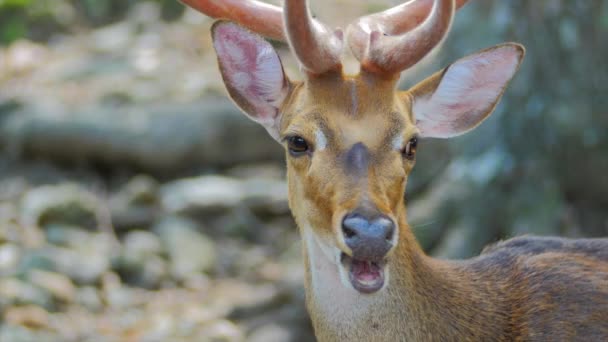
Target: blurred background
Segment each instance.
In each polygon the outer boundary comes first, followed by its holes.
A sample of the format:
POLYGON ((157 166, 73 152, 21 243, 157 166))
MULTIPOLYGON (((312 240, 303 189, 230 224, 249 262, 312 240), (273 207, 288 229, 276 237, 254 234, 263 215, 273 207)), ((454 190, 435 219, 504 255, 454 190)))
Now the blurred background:
MULTIPOLYGON (((314 341, 303 303, 302 263, 297 233, 287 207, 283 152, 263 130, 242 116, 226 97, 209 39, 210 20, 172 0, 0 0, 0 341, 314 341)), ((528 48, 525 62, 493 115, 472 133, 452 140, 423 140, 406 195, 410 222, 426 251, 439 257, 463 258, 475 255, 488 243, 520 234, 594 237, 608 234, 608 0, 472 1, 457 14, 452 32, 442 48, 402 79, 404 89, 458 58, 503 41, 518 41, 528 48)), ((358 15, 381 10, 400 1, 333 0, 312 2, 314 12, 325 22, 343 26, 358 15)), ((298 70, 284 45, 276 44, 292 77, 297 78, 298 70)))

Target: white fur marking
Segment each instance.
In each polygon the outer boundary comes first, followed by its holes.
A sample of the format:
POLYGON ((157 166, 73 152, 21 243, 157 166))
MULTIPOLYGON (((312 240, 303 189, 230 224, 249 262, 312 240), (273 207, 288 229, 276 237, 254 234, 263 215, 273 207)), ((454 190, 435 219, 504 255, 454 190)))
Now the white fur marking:
POLYGON ((349 279, 348 270, 343 267, 340 260, 341 250, 324 242, 322 238, 316 235, 310 225, 303 225, 301 230, 304 246, 307 252, 310 269, 310 287, 307 296, 312 302, 313 307, 324 321, 336 331, 348 331, 354 325, 365 324, 371 317, 375 317, 385 309, 382 303, 386 302, 388 293, 386 288, 390 282, 388 264, 385 269, 385 287, 377 293, 370 295, 364 295, 354 289, 349 279))
POLYGON ((327 139, 323 133, 319 128, 315 133, 316 139, 316 149, 320 151, 324 150, 327 146, 327 139))
POLYGON ((403 149, 404 145, 403 147, 404 140, 402 136, 400 135, 398 135, 394 137, 392 142, 392 146, 394 150, 399 150, 403 149))

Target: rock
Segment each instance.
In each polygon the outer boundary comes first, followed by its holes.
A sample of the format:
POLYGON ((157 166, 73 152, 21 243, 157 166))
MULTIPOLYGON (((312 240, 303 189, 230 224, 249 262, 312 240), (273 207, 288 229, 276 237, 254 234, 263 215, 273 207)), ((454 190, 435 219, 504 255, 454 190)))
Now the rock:
POLYGON ((241 164, 226 170, 226 175, 234 178, 241 179, 250 179, 255 178, 274 179, 281 180, 286 178, 286 169, 283 164, 271 163, 257 163, 253 164, 241 164))
POLYGON ((114 243, 112 238, 102 233, 89 233, 86 240, 81 241, 76 247, 76 241, 68 243, 73 247, 58 247, 50 245, 33 251, 24 257, 19 267, 20 272, 26 273, 33 269, 40 269, 52 271, 65 274, 78 284, 93 284, 97 282, 102 274, 110 269, 110 261, 112 254, 114 243))
POLYGON ((71 278, 78 284, 95 284, 103 273, 110 269, 110 264, 109 255, 98 253, 94 250, 89 253, 85 251, 75 252, 71 250, 59 250, 55 259, 56 263, 56 267, 59 272, 67 274, 71 278))
POLYGON ((123 249, 128 255, 131 261, 138 264, 144 261, 148 257, 155 255, 162 255, 164 252, 161 240, 156 234, 146 231, 134 231, 129 233, 125 236, 123 249))
POLYGON ((121 251, 121 254, 114 263, 114 267, 121 275, 126 282, 147 288, 156 288, 160 286, 162 281, 166 279, 169 273, 168 267, 165 261, 161 256, 164 252, 162 244, 158 236, 152 233, 144 231, 135 231, 127 234, 124 240, 124 246, 121 251))
POLYGON ((50 294, 41 289, 26 282, 13 278, 0 278, 0 302, 2 306, 11 305, 27 305, 31 304, 51 309, 53 308, 53 302, 50 294))
POLYGON ((207 275, 199 273, 189 275, 183 280, 182 284, 185 288, 193 290, 202 293, 206 293, 211 285, 209 277, 207 275))
POLYGON ((104 53, 113 52, 111 51, 127 49, 132 42, 134 34, 134 25, 129 22, 119 22, 119 23, 111 25, 95 30, 92 34, 90 43, 91 47, 99 52, 104 53))
POLYGON ((165 175, 194 168, 218 166, 222 167, 255 161, 278 161, 284 158, 280 146, 264 132, 263 128, 252 121, 244 119, 235 106, 225 99, 209 98, 188 104, 174 103, 113 107, 101 105, 69 113, 63 108, 52 114, 49 108, 38 108, 33 104, 15 112, 0 123, 0 145, 9 145, 24 154, 75 163, 90 162, 99 165, 118 165, 129 166, 157 175, 165 175))
POLYGON ((15 204, 25 191, 26 191, 27 187, 26 181, 21 177, 7 177, 3 175, 4 179, 0 180, 0 216, 3 223, 18 218, 18 210, 15 204))
POLYGON ((245 198, 245 191, 240 181, 236 179, 220 176, 202 176, 200 177, 180 180, 167 184, 161 188, 161 192, 163 207, 168 211, 174 213, 204 211, 211 211, 224 210, 235 206, 245 198))
POLYGON ((221 176, 202 176, 200 177, 180 180, 167 184, 161 188, 161 194, 163 206, 167 211, 174 213, 202 213, 226 210, 241 204, 247 205, 253 209, 261 210, 262 207, 267 211, 283 214, 288 212, 287 195, 287 186, 284 180, 262 179, 252 179, 242 180, 221 176))
POLYGON ((0 276, 11 273, 15 271, 19 263, 21 256, 21 250, 18 246, 8 243, 0 246, 0 276))
POLYGON ((112 223, 115 230, 119 232, 134 229, 140 229, 150 227, 157 220, 160 213, 159 207, 145 206, 130 206, 126 207, 121 207, 116 209, 112 209, 111 216, 112 214, 112 223))
POLYGON ((195 334, 191 339, 198 341, 237 342, 245 340, 243 332, 233 323, 229 321, 225 320, 217 320, 206 324, 201 327, 195 334))
POLYGON ((34 69, 39 65, 40 58, 46 59, 49 54, 48 48, 46 46, 26 40, 19 40, 11 44, 6 54, 6 60, 4 61, 5 71, 8 75, 16 75, 25 73, 34 69))
POLYGON ((72 224, 85 227, 96 228, 102 224, 99 209, 102 205, 96 196, 78 185, 69 183, 58 185, 50 185, 38 187, 31 190, 26 193, 21 202, 21 221, 25 227, 37 227, 55 223, 72 224))
POLYGON ((103 275, 101 282, 101 290, 102 298, 109 308, 120 311, 125 311, 146 304, 150 298, 145 290, 125 286, 121 281, 120 277, 116 273, 108 272, 103 275))
POLYGON ((292 340, 292 334, 288 331, 286 327, 280 325, 269 323, 271 324, 264 325, 254 330, 250 335, 247 340, 250 342, 283 342, 292 340))
POLYGON ((143 305, 147 302, 148 296, 145 296, 145 293, 140 289, 124 286, 113 288, 109 288, 104 291, 104 298, 105 302, 109 308, 118 311, 127 311, 143 305))
POLYGON ((227 316, 231 319, 237 320, 241 319, 250 314, 255 315, 267 310, 267 308, 275 306, 275 304, 284 300, 283 294, 275 285, 269 284, 262 284, 256 285, 249 283, 228 278, 229 279, 216 280, 215 286, 207 290, 212 301, 209 305, 225 311, 227 316))
POLYGON ((137 175, 130 180, 120 191, 116 196, 123 197, 127 205, 154 205, 158 203, 159 199, 158 195, 159 185, 155 179, 147 175, 137 175))
POLYGON ((214 242, 199 230, 199 226, 193 221, 184 218, 176 217, 167 217, 162 220, 154 227, 154 231, 158 233, 170 257, 170 263, 171 273, 177 280, 184 280, 191 274, 211 271, 216 263, 216 252, 214 242))
POLYGON ((140 271, 136 274, 137 278, 135 284, 145 288, 151 289, 160 287, 169 277, 169 267, 164 259, 159 256, 150 256, 144 263, 140 271))
POLYGON ((90 233, 80 227, 72 225, 60 224, 51 224, 45 227, 46 236, 47 242, 52 244, 57 245, 64 247, 78 247, 83 241, 87 241, 90 237, 90 233))
MULTIPOLYGON (((284 304, 293 302, 293 296, 286 288, 281 289, 273 285, 269 284, 265 285, 246 287, 240 287, 241 293, 237 294, 228 295, 228 297, 235 298, 241 297, 240 301, 235 303, 232 311, 229 313, 228 318, 236 320, 241 320, 250 317, 259 317, 270 311, 280 308, 284 304)), ((228 288, 218 292, 226 294, 239 288, 228 288)))
POLYGON ((15 342, 22 342, 45 341, 57 341, 56 337, 43 333, 29 329, 23 326, 10 324, 0 324, 0 341, 15 342))
POLYGON ((22 256, 21 260, 17 269, 17 273, 22 275, 29 273, 32 269, 51 270, 55 270, 55 264, 54 260, 52 256, 52 251, 48 248, 39 248, 41 249, 29 250, 22 256))
POLYGON ((9 324, 17 325, 35 329, 45 328, 49 326, 49 316, 48 312, 39 306, 31 305, 26 306, 12 307, 7 308, 4 313, 4 320, 9 324))
POLYGON ((156 180, 146 175, 138 175, 132 179, 115 194, 110 199, 110 207, 112 218, 112 223, 117 230, 122 230, 132 228, 137 228, 148 227, 154 222, 158 215, 158 206, 160 201, 158 191, 159 186, 156 180))
MULTIPOLYGON (((6 203, 0 198, 0 243, 11 242, 23 247, 36 247, 42 245, 44 242, 44 235, 38 227, 32 226, 23 226, 18 206, 17 207, 18 198, 21 198, 16 196, 13 200, 15 202, 9 202, 10 198, 6 198, 6 203)), ((0 192, 4 192, 6 188, 3 184, 0 184, 0 192)), ((9 186, 8 191, 11 191, 9 186)))
POLYGON ((43 289, 52 295, 56 299, 68 303, 72 302, 75 297, 76 289, 71 280, 62 274, 39 270, 32 270, 27 276, 29 282, 43 289))
POLYGON ((149 319, 148 325, 145 330, 142 337, 141 336, 141 341, 164 341, 171 340, 171 336, 175 333, 176 327, 180 322, 177 321, 177 317, 173 317, 172 313, 166 312, 156 312, 149 319))
POLYGON ((85 286, 77 288, 75 301, 77 303, 90 311, 96 312, 100 310, 103 306, 101 298, 96 288, 91 286, 85 286))

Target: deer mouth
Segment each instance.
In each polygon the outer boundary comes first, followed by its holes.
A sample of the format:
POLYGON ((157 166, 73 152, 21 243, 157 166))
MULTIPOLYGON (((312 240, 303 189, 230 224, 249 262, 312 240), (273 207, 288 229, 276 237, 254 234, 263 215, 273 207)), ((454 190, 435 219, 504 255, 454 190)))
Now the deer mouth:
POLYGON ((384 286, 385 280, 385 271, 386 261, 380 261, 362 260, 351 257, 344 253, 342 253, 340 258, 342 264, 348 272, 349 280, 355 290, 365 294, 369 294, 377 292, 384 286))

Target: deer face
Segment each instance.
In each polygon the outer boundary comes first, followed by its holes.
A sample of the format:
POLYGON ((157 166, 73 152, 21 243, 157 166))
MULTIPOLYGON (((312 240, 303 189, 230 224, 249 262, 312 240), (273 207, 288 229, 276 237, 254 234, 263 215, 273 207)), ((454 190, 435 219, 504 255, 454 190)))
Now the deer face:
POLYGON ((413 120, 407 96, 400 96, 395 90, 395 79, 383 80, 367 75, 344 77, 337 72, 309 80, 295 88, 293 94, 283 110, 280 138, 287 151, 287 157, 290 206, 302 233, 310 239, 309 244, 316 244, 323 255, 337 266, 339 274, 345 284, 365 293, 374 292, 384 285, 384 267, 388 257, 398 244, 399 229, 408 229, 399 225, 399 216, 404 214, 403 197, 407 177, 413 166, 418 132, 413 120))
MULTIPOLYGON (((410 235, 407 224, 403 196, 408 176, 413 167, 418 140, 426 137, 445 138, 462 134, 477 126, 492 112, 507 84, 517 70, 523 56, 523 48, 516 44, 504 44, 477 53, 459 60, 408 91, 397 91, 396 86, 400 70, 412 63, 410 54, 399 59, 402 43, 383 39, 372 33, 365 51, 361 53, 360 25, 350 30, 351 47, 361 62, 361 73, 353 76, 343 76, 336 53, 341 44, 341 34, 333 35, 324 29, 314 34, 298 33, 301 22, 287 33, 305 42, 313 37, 330 35, 319 44, 318 50, 292 41, 290 45, 302 63, 306 76, 304 82, 292 83, 284 74, 280 59, 270 44, 259 36, 231 22, 219 21, 213 27, 214 44, 221 72, 228 91, 235 102, 250 118, 260 123, 286 150, 290 206, 304 238, 309 272, 314 273, 316 269, 333 270, 344 286, 363 294, 372 294, 387 286, 388 266, 396 250, 411 242, 399 237, 410 235)), ((453 0, 436 0, 433 13, 422 26, 434 21, 447 32, 454 6, 453 0)), ((286 8, 301 6, 304 2, 286 1, 286 8)))

